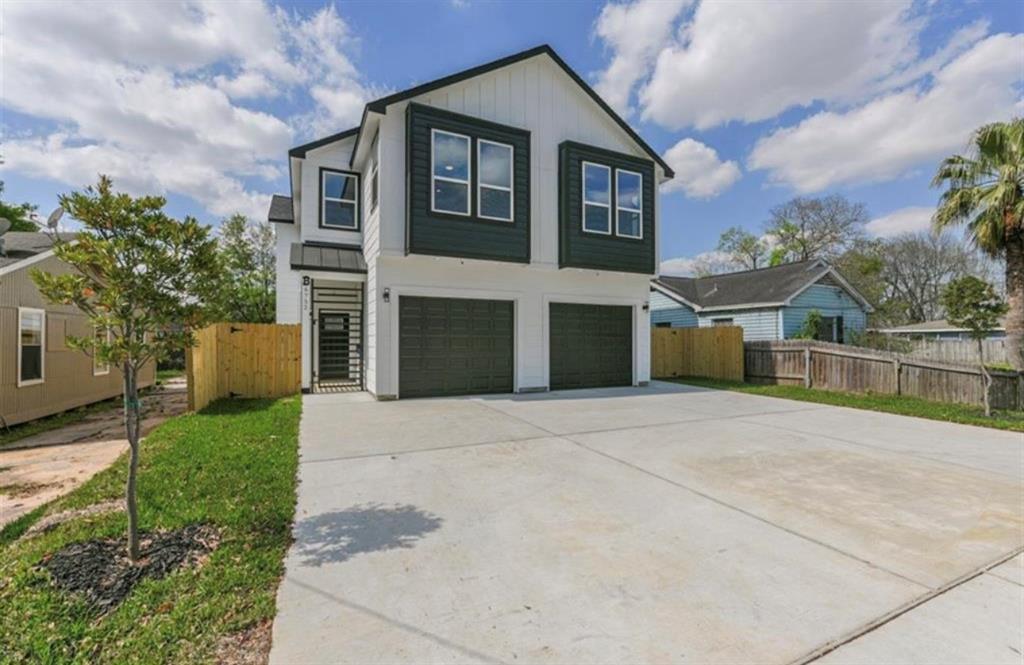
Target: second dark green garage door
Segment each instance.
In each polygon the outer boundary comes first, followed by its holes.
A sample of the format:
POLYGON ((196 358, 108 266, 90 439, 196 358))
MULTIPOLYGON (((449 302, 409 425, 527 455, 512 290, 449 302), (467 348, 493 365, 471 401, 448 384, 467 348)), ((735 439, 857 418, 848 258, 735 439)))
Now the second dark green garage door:
POLYGON ((513 305, 512 301, 399 296, 399 398, 416 397, 511 392, 513 388, 513 305))
POLYGON ((550 308, 550 386, 551 390, 576 388, 632 385, 632 308, 628 306, 613 306, 563 303, 551 303, 550 308))

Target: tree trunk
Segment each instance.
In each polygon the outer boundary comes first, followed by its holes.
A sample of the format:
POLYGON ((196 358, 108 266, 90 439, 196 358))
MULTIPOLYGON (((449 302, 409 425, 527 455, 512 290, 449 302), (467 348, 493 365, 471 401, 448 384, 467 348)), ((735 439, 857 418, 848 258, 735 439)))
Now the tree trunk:
POLYGON ((1011 234, 1006 243, 1006 262, 1005 275, 1007 298, 1009 307, 1005 322, 1007 354, 1009 364, 1018 372, 1024 371, 1024 233, 1019 232, 1011 234))
POLYGON ((984 413, 987 418, 991 416, 990 398, 989 397, 992 380, 985 363, 984 354, 984 344, 983 339, 979 337, 976 341, 978 345, 979 353, 980 366, 982 374, 983 386, 983 397, 984 413))
POLYGON ((139 460, 139 443, 140 407, 138 395, 137 372, 132 363, 126 362, 124 366, 124 415, 127 439, 130 447, 130 458, 128 475, 126 487, 126 508, 128 519, 128 555, 131 561, 138 561, 140 552, 138 528, 137 491, 137 476, 139 460))

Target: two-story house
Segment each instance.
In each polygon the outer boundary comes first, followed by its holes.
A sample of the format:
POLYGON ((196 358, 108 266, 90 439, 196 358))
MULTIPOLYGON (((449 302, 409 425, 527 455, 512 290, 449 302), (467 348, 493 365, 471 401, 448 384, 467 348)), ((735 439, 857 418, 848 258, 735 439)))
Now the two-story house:
POLYGON ((644 384, 649 380, 649 282, 658 269, 658 186, 673 176, 670 167, 546 44, 367 103, 359 126, 290 150, 291 197, 274 196, 268 218, 277 224, 277 321, 303 325, 302 389, 364 388, 379 399, 644 384))

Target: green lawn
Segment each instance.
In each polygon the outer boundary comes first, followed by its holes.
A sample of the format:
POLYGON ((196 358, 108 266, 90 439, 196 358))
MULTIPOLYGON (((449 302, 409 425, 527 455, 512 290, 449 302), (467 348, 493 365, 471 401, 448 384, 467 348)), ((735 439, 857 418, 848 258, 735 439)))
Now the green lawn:
POLYGON ((158 383, 165 382, 170 379, 181 377, 184 377, 185 373, 184 369, 162 369, 156 371, 156 379, 158 383))
POLYGON ((36 566, 44 556, 71 542, 98 537, 121 537, 127 524, 123 513, 99 515, 69 522, 44 535, 24 540, 15 540, 31 523, 46 513, 81 507, 122 496, 126 469, 125 457, 62 499, 9 525, 0 532, 0 661, 12 662, 210 662, 218 638, 254 625, 274 615, 276 587, 283 570, 283 558, 290 541, 290 526, 294 509, 300 400, 295 397, 276 400, 222 400, 199 413, 176 417, 159 426, 143 443, 139 483, 140 517, 143 530, 180 527, 192 523, 211 523, 221 530, 221 543, 203 567, 178 571, 161 580, 147 580, 138 585, 124 603, 106 616, 97 616, 83 602, 53 589, 47 573, 36 566))
POLYGON ((801 386, 763 385, 690 377, 678 379, 667 379, 675 382, 718 389, 861 409, 1006 430, 1024 431, 1024 411, 993 411, 992 418, 986 418, 981 407, 934 402, 906 396, 871 394, 857 394, 808 389, 801 386))

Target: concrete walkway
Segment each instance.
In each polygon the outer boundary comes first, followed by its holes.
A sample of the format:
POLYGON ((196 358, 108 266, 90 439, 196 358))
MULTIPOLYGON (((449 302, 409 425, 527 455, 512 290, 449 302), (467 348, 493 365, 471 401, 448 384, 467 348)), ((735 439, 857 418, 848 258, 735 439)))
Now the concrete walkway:
POLYGON ((1024 438, 1019 434, 656 382, 650 388, 573 391, 533 395, 376 402, 364 394, 307 396, 304 400, 299 494, 294 545, 288 554, 273 634, 272 663, 374 663, 421 662, 584 663, 662 662, 701 663, 885 662, 890 663, 1021 663, 1024 625, 1024 438))

